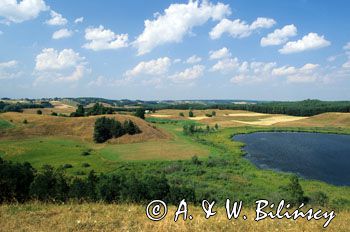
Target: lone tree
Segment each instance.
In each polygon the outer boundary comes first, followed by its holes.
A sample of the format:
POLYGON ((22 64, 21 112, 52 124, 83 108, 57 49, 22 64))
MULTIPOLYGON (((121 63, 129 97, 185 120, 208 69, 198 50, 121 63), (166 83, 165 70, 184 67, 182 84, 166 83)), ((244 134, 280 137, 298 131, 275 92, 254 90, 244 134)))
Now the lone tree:
POLYGON ((189 113, 189 117, 194 117, 194 114, 192 110, 190 110, 189 113))
POLYGON ((306 199, 304 195, 304 192, 299 182, 298 176, 294 175, 290 178, 290 183, 285 187, 282 189, 286 192, 287 196, 287 199, 286 199, 290 204, 295 205, 293 206, 300 205, 301 203, 305 203, 306 199))
POLYGON ((142 118, 140 119, 145 119, 145 110, 142 108, 138 108, 135 113, 134 115, 137 117, 142 118))
POLYGON ((86 115, 85 114, 85 110, 83 106, 84 105, 79 105, 76 111, 76 114, 78 117, 86 115))

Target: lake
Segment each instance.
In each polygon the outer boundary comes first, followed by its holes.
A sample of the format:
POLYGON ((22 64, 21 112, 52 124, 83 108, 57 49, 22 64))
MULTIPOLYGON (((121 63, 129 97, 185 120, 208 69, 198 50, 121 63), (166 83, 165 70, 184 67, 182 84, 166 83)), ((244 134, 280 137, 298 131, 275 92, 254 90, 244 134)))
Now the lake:
POLYGON ((258 167, 264 169, 270 169, 278 171, 289 172, 297 174, 307 179, 313 179, 323 181, 334 185, 343 186, 350 186, 350 135, 323 134, 319 133, 304 133, 276 132, 260 133, 245 134, 234 136, 234 140, 245 143, 244 151, 247 153, 245 157, 258 167))

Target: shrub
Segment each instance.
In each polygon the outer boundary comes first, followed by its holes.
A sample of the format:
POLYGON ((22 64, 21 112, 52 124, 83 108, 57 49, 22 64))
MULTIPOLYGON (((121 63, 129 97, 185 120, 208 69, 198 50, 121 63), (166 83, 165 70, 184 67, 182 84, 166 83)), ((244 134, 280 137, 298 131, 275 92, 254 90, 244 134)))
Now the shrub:
POLYGON ((183 112, 180 112, 179 115, 180 117, 184 117, 185 116, 183 112))
POLYGON ((91 155, 90 151, 88 150, 84 151, 80 154, 83 156, 87 156, 91 155))
POLYGON ((57 116, 59 115, 55 112, 53 112, 52 111, 51 116, 57 116))
POLYGON ((75 175, 79 176, 83 176, 87 174, 83 171, 79 170, 75 172, 75 175))
POLYGON ((189 113, 189 117, 194 117, 194 114, 192 110, 190 110, 189 113))
POLYGON ((40 115, 42 115, 42 111, 41 110, 37 110, 37 114, 40 115))
POLYGON ((9 162, 4 160, 0 158, 0 203, 4 202, 8 202, 15 201, 23 202, 29 198, 29 193, 30 185, 34 179, 34 175, 35 171, 29 163, 22 164, 9 162))
POLYGON ((170 187, 168 199, 169 203, 176 205, 183 199, 186 199, 186 202, 190 202, 194 203, 196 201, 195 192, 194 188, 179 185, 175 185, 170 187))
POLYGON ((24 119, 23 122, 23 124, 28 124, 28 123, 27 119, 24 119))
POLYGON ((76 199, 79 200, 87 200, 88 192, 88 188, 86 180, 84 180, 80 178, 74 178, 71 185, 70 186, 69 194, 70 198, 76 199))
POLYGON ((88 163, 83 163, 82 166, 83 167, 85 168, 90 167, 90 164, 88 163))
POLYGON ((304 195, 304 192, 299 182, 299 180, 297 176, 293 175, 290 179, 290 182, 286 187, 282 187, 282 191, 285 193, 286 197, 286 199, 285 200, 293 206, 300 205, 301 203, 305 203, 306 199, 304 195))
POLYGON ((323 192, 321 191, 317 191, 319 192, 315 192, 311 194, 309 199, 311 204, 324 207, 325 206, 328 204, 329 200, 328 196, 323 192))
POLYGON ((219 129, 219 125, 218 124, 214 124, 216 125, 214 126, 217 131, 219 129))
POLYGON ((67 200, 68 195, 69 191, 69 187, 67 181, 67 179, 61 169, 55 169, 51 166, 45 165, 42 172, 37 175, 33 181, 30 186, 30 192, 32 197, 38 200, 47 201, 63 201, 67 200))
POLYGON ((191 159, 191 163, 195 165, 201 165, 202 163, 198 158, 197 156, 193 156, 191 159))
POLYGON ((68 169, 73 168, 73 165, 69 164, 65 164, 61 167, 64 169, 68 169))

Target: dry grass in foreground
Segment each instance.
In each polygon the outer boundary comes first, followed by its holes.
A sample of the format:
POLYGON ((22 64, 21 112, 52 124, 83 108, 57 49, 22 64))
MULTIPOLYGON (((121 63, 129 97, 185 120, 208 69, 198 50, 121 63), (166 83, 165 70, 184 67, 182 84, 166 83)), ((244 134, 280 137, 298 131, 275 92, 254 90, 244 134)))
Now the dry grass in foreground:
POLYGON ((324 220, 314 221, 307 221, 303 219, 297 221, 283 220, 265 220, 258 222, 254 221, 255 214, 253 210, 243 209, 243 213, 247 213, 248 218, 247 222, 242 219, 228 221, 226 217, 224 208, 217 209, 218 214, 208 220, 204 219, 204 214, 199 207, 189 207, 189 212, 195 219, 186 221, 180 220, 175 223, 173 217, 175 211, 175 207, 170 207, 167 217, 163 221, 153 222, 148 219, 145 214, 145 207, 136 205, 77 204, 55 205, 50 204, 32 203, 33 204, 15 205, 4 205, 0 206, 0 231, 335 231, 340 232, 345 231, 349 231, 350 225, 350 212, 344 212, 338 213, 327 229, 323 229, 324 220))

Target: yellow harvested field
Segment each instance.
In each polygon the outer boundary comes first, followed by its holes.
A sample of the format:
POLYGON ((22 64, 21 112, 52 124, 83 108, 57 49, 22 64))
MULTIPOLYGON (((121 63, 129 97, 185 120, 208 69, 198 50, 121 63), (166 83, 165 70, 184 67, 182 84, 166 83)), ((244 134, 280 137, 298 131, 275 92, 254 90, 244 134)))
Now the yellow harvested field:
POLYGON ((207 119, 211 117, 203 116, 199 116, 197 117, 190 117, 187 119, 198 121, 205 119, 207 119))
POLYGON ((237 116, 242 117, 249 117, 264 116, 268 116, 269 114, 258 113, 252 112, 248 112, 246 113, 234 113, 226 115, 224 116, 239 117, 237 116))
POLYGON ((67 109, 71 108, 75 109, 76 108, 70 105, 65 104, 59 101, 51 101, 50 103, 55 107, 53 108, 62 109, 67 109))
POLYGON ((273 116, 271 117, 260 119, 256 121, 247 121, 231 120, 234 122, 246 124, 253 125, 266 126, 270 126, 278 123, 285 122, 291 122, 305 119, 308 117, 304 117, 286 116, 273 116))
POLYGON ((150 116, 150 117, 161 118, 168 118, 172 116, 170 115, 165 115, 157 114, 153 114, 151 115, 150 116))
POLYGON ((286 126, 307 127, 341 127, 350 128, 350 113, 325 113, 323 114, 317 115, 301 120, 285 123, 281 123, 283 122, 276 124, 279 126, 286 126))

